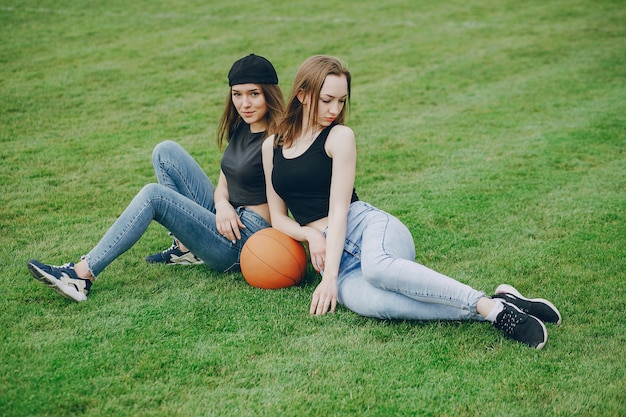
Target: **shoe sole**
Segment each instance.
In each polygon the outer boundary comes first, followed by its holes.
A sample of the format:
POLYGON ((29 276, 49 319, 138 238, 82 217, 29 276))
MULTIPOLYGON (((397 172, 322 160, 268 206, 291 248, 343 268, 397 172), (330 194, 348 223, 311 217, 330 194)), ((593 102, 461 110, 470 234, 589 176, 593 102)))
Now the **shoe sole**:
POLYGON ((530 299, 523 296, 521 294, 517 289, 512 286, 508 284, 501 284, 495 289, 495 294, 511 294, 520 299, 530 302, 534 302, 543 303, 547 305, 555 311, 558 317, 558 321, 554 324, 561 325, 562 321, 561 315, 558 309, 549 301, 545 299, 541 298, 534 298, 530 299))
POLYGON ((169 262, 164 260, 158 261, 154 261, 150 260, 149 261, 147 257, 145 260, 148 264, 156 265, 160 264, 167 265, 201 265, 205 263, 201 260, 197 261, 187 259, 183 257, 179 257, 174 259, 173 261, 171 258, 169 262))
POLYGON ((540 320, 534 316, 530 315, 528 315, 532 318, 536 319, 537 321, 541 326, 543 330, 544 336, 544 341, 538 344, 535 348, 535 349, 540 350, 545 346, 548 340, 548 334, 547 329, 544 323, 540 320))
POLYGON ((54 290, 65 298, 78 302, 84 301, 88 298, 86 295, 78 291, 74 288, 64 284, 55 277, 45 272, 29 262, 27 265, 31 275, 40 282, 54 290))
POLYGON ((148 261, 146 260, 147 263, 151 265, 184 265, 188 266, 199 265, 203 265, 204 263, 203 261, 199 262, 190 262, 186 261, 182 262, 158 262, 160 261, 154 262, 148 261))
POLYGON ((166 264, 169 265, 187 265, 191 266, 196 265, 202 265, 205 263, 203 262, 192 262, 184 261, 182 262, 171 262, 166 264))
POLYGON ((535 349, 540 350, 545 346, 548 340, 548 334, 547 329, 544 323, 540 320, 534 316, 530 315, 528 316, 531 318, 533 318, 537 320, 537 321, 541 326, 543 330, 544 338, 543 342, 539 343, 538 345, 534 347, 535 349))

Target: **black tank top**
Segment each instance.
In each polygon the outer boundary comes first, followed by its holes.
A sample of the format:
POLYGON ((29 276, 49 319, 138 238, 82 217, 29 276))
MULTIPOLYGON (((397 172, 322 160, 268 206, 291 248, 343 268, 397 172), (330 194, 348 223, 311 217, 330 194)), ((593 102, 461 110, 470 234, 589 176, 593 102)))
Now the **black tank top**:
MULTIPOLYGON (((275 190, 286 204, 295 219, 302 226, 328 216, 330 191, 332 172, 332 160, 325 151, 325 143, 331 130, 336 124, 333 123, 322 131, 307 150, 301 155, 294 158, 284 158, 281 144, 274 149, 273 160, 272 183, 275 190)), ((353 188, 351 202, 358 201, 358 196, 353 188)))
POLYGON ((267 203, 265 188, 265 179, 263 170, 261 153, 263 138, 266 132, 251 133, 249 125, 241 122, 236 128, 223 155, 221 162, 221 169, 226 177, 230 203, 235 207, 250 205, 255 205, 267 203))

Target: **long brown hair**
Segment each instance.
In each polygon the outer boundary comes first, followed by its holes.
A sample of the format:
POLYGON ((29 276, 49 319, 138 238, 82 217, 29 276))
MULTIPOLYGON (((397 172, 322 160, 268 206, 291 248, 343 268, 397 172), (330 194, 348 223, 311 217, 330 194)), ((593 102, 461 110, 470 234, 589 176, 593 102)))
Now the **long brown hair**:
POLYGON ((307 116, 309 125, 317 122, 318 105, 321 89, 328 75, 345 76, 347 80, 347 88, 348 94, 345 105, 341 112, 336 119, 336 123, 343 123, 348 113, 351 90, 351 75, 345 63, 336 57, 324 55, 317 55, 309 58, 302 63, 295 77, 293 87, 281 121, 278 128, 275 140, 275 146, 279 143, 288 148, 298 136, 302 133, 304 114, 303 106, 298 97, 299 94, 310 97, 311 107, 307 116))
MULTIPOLYGON (((257 84, 263 92, 267 108, 265 116, 266 128, 263 138, 267 137, 272 134, 276 133, 284 106, 284 100, 282 91, 278 85, 270 84, 257 84)), ((245 123, 237 111, 232 101, 232 86, 226 99, 225 108, 219 123, 217 133, 217 140, 218 146, 221 150, 224 140, 229 142, 235 130, 241 123, 245 123)))

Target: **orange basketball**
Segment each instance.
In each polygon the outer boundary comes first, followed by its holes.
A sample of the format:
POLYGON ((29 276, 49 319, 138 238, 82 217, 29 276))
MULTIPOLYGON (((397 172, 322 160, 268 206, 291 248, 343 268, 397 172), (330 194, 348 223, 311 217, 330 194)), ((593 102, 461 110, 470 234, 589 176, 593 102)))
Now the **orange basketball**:
POLYGON ((273 228, 265 228, 253 234, 246 242, 243 247, 240 258, 240 267, 245 280, 252 286, 265 289, 273 289, 286 288, 298 284, 304 276, 307 264, 307 254, 302 244, 283 233, 273 228))

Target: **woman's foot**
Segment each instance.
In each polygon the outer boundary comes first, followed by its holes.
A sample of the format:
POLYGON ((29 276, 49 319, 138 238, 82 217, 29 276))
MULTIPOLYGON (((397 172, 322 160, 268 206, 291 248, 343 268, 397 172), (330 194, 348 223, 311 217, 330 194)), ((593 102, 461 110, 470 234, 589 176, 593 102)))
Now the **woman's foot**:
POLYGON ((493 298, 501 299, 516 306, 521 310, 526 313, 536 317, 545 323, 553 323, 560 325, 562 321, 561 315, 557 308, 549 301, 541 298, 528 299, 523 296, 512 285, 502 284, 497 287, 493 298))
POLYGON ((203 264, 203 261, 197 257, 190 251, 185 248, 181 248, 181 247, 175 238, 171 247, 157 254, 150 255, 145 258, 146 262, 153 264, 160 263, 174 265, 174 264, 181 265, 194 265, 203 264))
POLYGON ((514 305, 507 302, 502 302, 503 306, 502 310, 497 316, 493 323, 494 327, 503 332, 508 336, 519 342, 539 350, 545 346, 548 336, 546 328, 542 321, 537 318, 522 311, 514 305))
POLYGON ((44 264, 36 260, 28 260, 27 267, 34 278, 56 291, 64 297, 78 302, 85 301, 92 283, 90 279, 86 278, 81 278, 76 272, 74 263, 70 263, 60 266, 55 266, 44 264))

